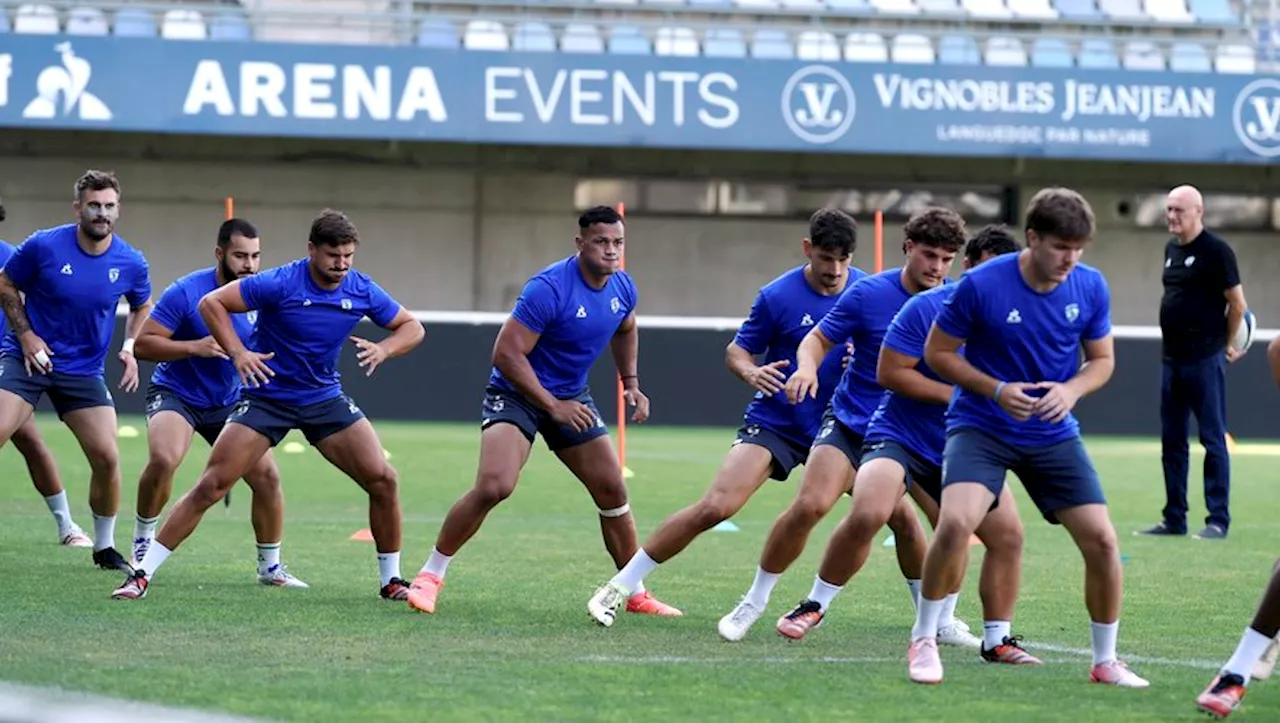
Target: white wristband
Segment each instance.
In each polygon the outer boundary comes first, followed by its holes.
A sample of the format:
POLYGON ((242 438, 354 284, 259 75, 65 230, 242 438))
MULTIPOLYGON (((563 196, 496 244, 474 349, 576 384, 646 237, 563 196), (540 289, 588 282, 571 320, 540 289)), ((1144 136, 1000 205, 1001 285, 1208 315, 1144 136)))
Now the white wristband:
POLYGON ((122 352, 132 355, 134 354, 135 339, 131 338, 126 338, 123 343, 121 349, 122 352))

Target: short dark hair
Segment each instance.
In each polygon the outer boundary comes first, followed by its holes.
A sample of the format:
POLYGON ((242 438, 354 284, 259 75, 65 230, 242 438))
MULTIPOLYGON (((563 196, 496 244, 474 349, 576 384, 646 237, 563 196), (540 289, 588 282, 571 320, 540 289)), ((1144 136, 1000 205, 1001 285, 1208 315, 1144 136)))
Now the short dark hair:
POLYGON ((822 208, 812 214, 809 220, 809 239, 814 247, 844 255, 851 255, 855 251, 857 243, 857 228, 855 220, 844 211, 834 208, 822 208))
POLYGON ((357 228, 343 212, 326 208, 313 220, 309 235, 309 241, 312 245, 337 247, 349 243, 360 244, 359 236, 357 228))
POLYGON ((1080 194, 1072 189, 1061 187, 1042 188, 1031 199, 1026 209, 1024 229, 1035 232, 1040 238, 1051 236, 1064 240, 1087 240, 1093 236, 1095 229, 1095 215, 1088 201, 1080 194))
POLYGON ((221 248, 225 248, 229 245, 233 235, 238 235, 247 238, 258 238, 259 234, 255 226, 245 219, 237 218, 232 218, 223 222, 218 231, 217 238, 217 245, 221 248))
POLYGON ((2 202, 0 202, 0 222, 3 222, 6 218, 6 211, 4 206, 2 202))
POLYGON ((964 219, 957 213, 949 209, 938 207, 930 207, 911 216, 903 227, 905 240, 952 252, 958 252, 964 245, 966 240, 964 219))
POLYGON ((1013 234, 1005 225, 991 224, 980 229, 966 245, 965 254, 966 259, 972 264, 978 263, 984 255, 997 256, 1009 253, 1016 253, 1022 248, 1013 234))
POLYGON ((121 191, 119 182, 113 172, 89 169, 77 181, 74 187, 74 191, 77 201, 83 200, 84 194, 91 191, 114 190, 119 196, 121 191))
POLYGON ((588 209, 582 213, 578 221, 579 229, 584 231, 591 226, 597 224, 608 224, 621 223, 624 219, 615 208, 603 205, 599 205, 588 209))

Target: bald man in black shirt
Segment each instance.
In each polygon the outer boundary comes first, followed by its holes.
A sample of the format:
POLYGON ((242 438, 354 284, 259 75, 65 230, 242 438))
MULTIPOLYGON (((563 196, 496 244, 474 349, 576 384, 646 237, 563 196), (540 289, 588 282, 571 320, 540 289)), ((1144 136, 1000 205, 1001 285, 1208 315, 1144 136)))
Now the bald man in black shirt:
POLYGON ((1162 421, 1162 459, 1167 499, 1161 522, 1139 534, 1170 536, 1187 534, 1188 424, 1190 414, 1196 415, 1200 441, 1206 452, 1204 471, 1205 500, 1208 511, 1205 528, 1195 536, 1201 539, 1224 539, 1229 531, 1230 462, 1226 442, 1225 367, 1244 354, 1227 344, 1239 328, 1247 308, 1235 255, 1227 243, 1203 227, 1203 202, 1200 192, 1191 186, 1181 186, 1170 191, 1166 205, 1168 228, 1174 237, 1165 246, 1163 278, 1164 290, 1160 311, 1163 348, 1161 417, 1162 421))

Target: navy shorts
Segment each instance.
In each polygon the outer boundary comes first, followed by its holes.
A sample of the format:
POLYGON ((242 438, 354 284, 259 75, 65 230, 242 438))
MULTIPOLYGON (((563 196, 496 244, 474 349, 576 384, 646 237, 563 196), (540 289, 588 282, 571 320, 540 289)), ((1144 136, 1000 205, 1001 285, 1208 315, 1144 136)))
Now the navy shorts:
POLYGON ((748 423, 739 428, 733 445, 752 444, 766 449, 772 456, 771 479, 785 481, 796 467, 805 462, 808 452, 808 446, 797 443, 769 429, 753 423, 748 423))
POLYGON ((154 384, 149 385, 146 394, 146 402, 145 413, 148 420, 163 411, 171 411, 181 415, 195 431, 211 445, 216 441, 235 405, 227 405, 222 407, 204 408, 193 406, 184 400, 170 388, 154 384))
POLYGON ((1011 471, 1018 476, 1036 506, 1050 523, 1059 524, 1055 512, 1088 504, 1105 504, 1106 500, 1096 471, 1082 442, 1078 437, 1040 447, 1025 447, 1012 445, 984 432, 971 428, 962 428, 948 433, 944 454, 943 486, 959 482, 976 482, 984 485, 998 497, 1003 488, 1007 471, 1011 471))
POLYGON ((246 393, 234 406, 226 422, 239 424, 251 428, 266 437, 274 448, 293 429, 300 430, 310 444, 315 445, 322 440, 351 426, 366 417, 355 402, 345 395, 309 405, 289 406, 246 393))
POLYGON ((482 405, 482 431, 500 422, 515 425, 531 443, 540 432, 549 450, 555 451, 580 445, 608 434, 608 430, 589 392, 585 391, 571 399, 587 406, 595 415, 596 423, 581 433, 571 427, 558 425, 549 414, 530 403, 519 393, 506 391, 490 385, 487 389, 482 405))
POLYGON ((864 442, 864 436, 855 432, 828 411, 823 417, 820 429, 812 445, 814 449, 820 446, 832 446, 844 453, 855 469, 861 467, 864 442))
POLYGON ((934 501, 940 503, 941 498, 942 478, 941 467, 930 462, 900 442, 889 439, 867 440, 862 451, 862 462, 864 466, 874 459, 883 458, 890 459, 901 465, 905 473, 905 481, 908 487, 914 484, 934 501))
POLYGON ((0 356, 0 388, 17 395, 33 407, 37 406, 42 396, 47 393, 59 418, 63 418, 67 413, 81 409, 104 406, 114 407, 114 401, 103 376, 76 376, 54 371, 46 375, 35 371, 28 377, 22 357, 10 355, 0 356))

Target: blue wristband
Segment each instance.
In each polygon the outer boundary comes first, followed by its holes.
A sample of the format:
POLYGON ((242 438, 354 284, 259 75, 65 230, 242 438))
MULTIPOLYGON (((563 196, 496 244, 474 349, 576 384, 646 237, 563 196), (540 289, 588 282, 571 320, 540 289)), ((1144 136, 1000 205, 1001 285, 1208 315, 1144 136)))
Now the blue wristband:
POLYGON ((994 393, 992 399, 998 402, 1000 393, 1005 386, 1006 386, 1006 382, 1001 381, 997 386, 994 393))

